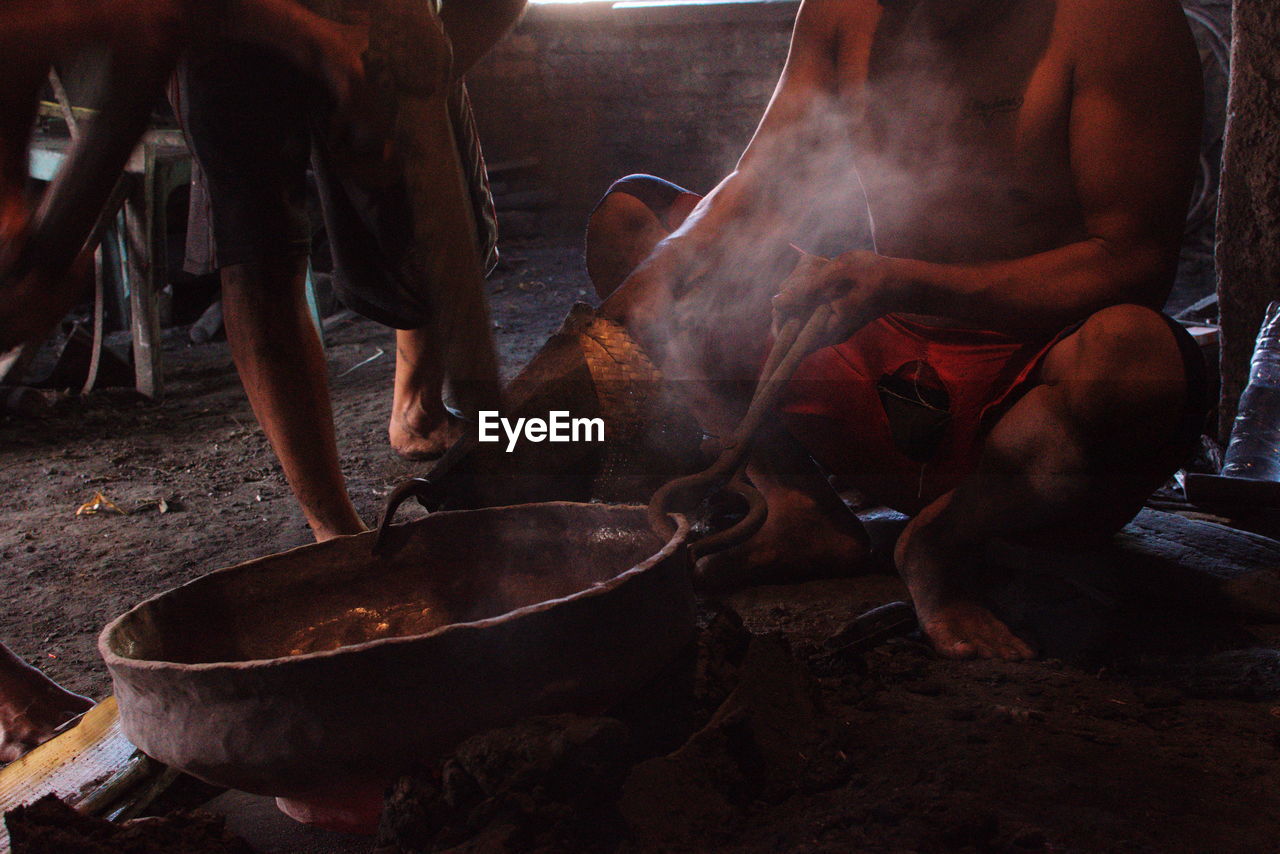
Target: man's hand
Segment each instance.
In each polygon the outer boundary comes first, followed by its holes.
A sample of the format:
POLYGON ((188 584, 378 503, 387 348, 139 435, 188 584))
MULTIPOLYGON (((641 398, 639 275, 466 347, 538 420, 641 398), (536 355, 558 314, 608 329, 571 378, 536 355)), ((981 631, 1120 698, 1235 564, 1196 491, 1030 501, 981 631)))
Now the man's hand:
POLYGON ((334 102, 336 112, 345 115, 352 107, 353 103, 366 84, 364 57, 369 45, 369 26, 364 24, 342 24, 327 22, 317 22, 312 31, 312 39, 309 43, 308 60, 305 65, 308 70, 323 81, 334 102))
POLYGON ((0 764, 14 761, 32 748, 52 737, 60 725, 95 705, 89 699, 66 690, 20 659, 0 642, 0 764))
POLYGON ((823 263, 808 255, 783 285, 783 289, 773 300, 774 333, 792 317, 807 316, 818 305, 827 304, 836 314, 828 329, 827 344, 842 341, 867 324, 889 311, 889 299, 892 292, 892 260, 870 251, 855 250, 823 263))
POLYGON ((0 284, 11 273, 18 262, 30 231, 30 210, 20 191, 9 193, 6 188, 0 188, 0 284))

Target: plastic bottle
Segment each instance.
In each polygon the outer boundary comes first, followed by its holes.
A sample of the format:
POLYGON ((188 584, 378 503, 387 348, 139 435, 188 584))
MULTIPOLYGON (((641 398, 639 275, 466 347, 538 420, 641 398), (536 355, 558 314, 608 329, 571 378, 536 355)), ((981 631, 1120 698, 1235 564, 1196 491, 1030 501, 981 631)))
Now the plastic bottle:
POLYGON ((1228 447, 1225 453, 1222 476, 1261 480, 1280 481, 1280 302, 1272 302, 1268 308, 1259 332, 1251 364, 1250 379, 1240 399, 1228 447))

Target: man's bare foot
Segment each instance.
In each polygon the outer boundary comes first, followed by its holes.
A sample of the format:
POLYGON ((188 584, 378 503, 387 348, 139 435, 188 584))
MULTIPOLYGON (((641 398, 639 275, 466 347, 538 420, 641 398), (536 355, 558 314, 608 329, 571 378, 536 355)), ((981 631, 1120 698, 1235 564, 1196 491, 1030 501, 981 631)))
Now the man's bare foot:
POLYGON ((22 662, 0 646, 0 763, 12 762, 54 735, 58 727, 92 707, 94 703, 87 698, 64 689, 35 669, 22 662))
POLYGON ((853 575, 864 566, 869 550, 866 534, 856 516, 841 503, 824 506, 802 491, 770 494, 768 516, 761 530, 745 543, 721 553, 710 555, 700 561, 697 568, 698 583, 705 589, 725 590, 770 583, 796 583, 817 578, 853 575))
POLYGON ((416 461, 437 459, 465 433, 464 422, 442 406, 438 415, 432 417, 423 412, 420 407, 412 406, 400 411, 393 411, 389 427, 389 438, 392 449, 402 458, 416 461))
POLYGON ((312 532, 316 542, 325 542, 332 539, 343 536, 349 536, 366 532, 368 529, 361 521, 357 527, 350 526, 334 527, 335 526, 312 525, 312 532))
POLYGON ((936 534, 935 525, 927 509, 910 523, 899 539, 895 552, 895 563, 911 594, 921 628, 940 655, 955 659, 981 658, 986 659, 1025 660, 1036 657, 1035 651, 965 589, 965 580, 954 577, 958 569, 962 571, 971 563, 965 549, 948 547, 936 534))

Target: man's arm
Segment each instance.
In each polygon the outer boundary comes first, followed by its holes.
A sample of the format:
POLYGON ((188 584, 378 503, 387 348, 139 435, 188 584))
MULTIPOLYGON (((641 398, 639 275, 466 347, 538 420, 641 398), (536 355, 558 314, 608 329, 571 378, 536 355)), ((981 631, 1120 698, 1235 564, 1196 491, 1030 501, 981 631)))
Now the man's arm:
MULTIPOLYGON (((1074 4, 1067 30, 1076 57, 1069 128, 1071 166, 1086 233, 1083 239, 1049 251, 1010 261, 957 265, 885 258, 864 252, 849 253, 835 262, 815 289, 848 288, 833 304, 848 329, 894 311, 951 317, 993 329, 1031 334, 1053 332, 1111 304, 1134 303, 1160 308, 1167 296, 1176 263, 1198 146, 1201 101, 1199 61, 1181 9, 1173 0, 1142 0, 1121 4, 1087 1, 1074 4)), ((794 294, 780 301, 787 306, 803 297, 794 294)))
POLYGON ((181 0, 8 0, 0 4, 0 57, 37 58, 44 60, 73 53, 88 44, 101 43, 114 48, 137 49, 170 48, 189 26, 192 10, 212 5, 208 3, 191 5, 181 0))
POLYGON ((37 53, 43 58, 56 52, 49 42, 51 34, 57 33, 62 41, 73 49, 96 38, 109 23, 104 4, 71 0, 11 0, 0 7, 0 53, 7 57, 23 57, 37 53))
POLYGON ((826 0, 804 0, 797 16, 787 60, 763 117, 734 170, 709 193, 665 243, 676 246, 685 243, 695 250, 715 242, 730 227, 752 227, 776 236, 780 233, 764 204, 780 184, 794 177, 797 165, 809 154, 804 144, 804 131, 823 99, 834 97, 837 89, 836 67, 840 16, 865 3, 833 2, 826 0))

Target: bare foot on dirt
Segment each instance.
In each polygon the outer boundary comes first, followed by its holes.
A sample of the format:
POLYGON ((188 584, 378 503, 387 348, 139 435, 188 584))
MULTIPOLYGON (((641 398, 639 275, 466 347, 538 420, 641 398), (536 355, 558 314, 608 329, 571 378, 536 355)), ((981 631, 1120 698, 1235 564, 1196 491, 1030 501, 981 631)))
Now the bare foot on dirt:
POLYGON ((956 578, 958 568, 961 572, 970 562, 964 555, 965 549, 948 547, 934 537, 929 522, 922 515, 913 520, 900 537, 895 553, 896 566, 911 594, 921 628, 939 654, 952 659, 979 659, 1028 660, 1037 656, 1033 648, 1015 634, 967 589, 963 579, 956 578))
POLYGON ((0 647, 0 763, 12 762, 53 736, 59 726, 95 705, 89 699, 66 690, 0 647))
POLYGON ((768 516, 760 531, 743 544, 699 560, 697 574, 699 586, 711 590, 726 590, 755 585, 796 583, 819 578, 852 575, 864 566, 869 551, 866 534, 856 516, 842 504, 822 506, 810 496, 798 491, 770 495, 768 516))
POLYGON ((463 421, 442 406, 438 414, 433 416, 423 412, 420 407, 407 407, 405 411, 393 411, 389 427, 389 438, 392 449, 403 459, 418 461, 438 459, 453 444, 464 435, 465 429, 463 421))
POLYGON ((363 533, 369 530, 362 522, 357 526, 330 527, 313 525, 312 530, 315 540, 319 543, 340 537, 363 533))

